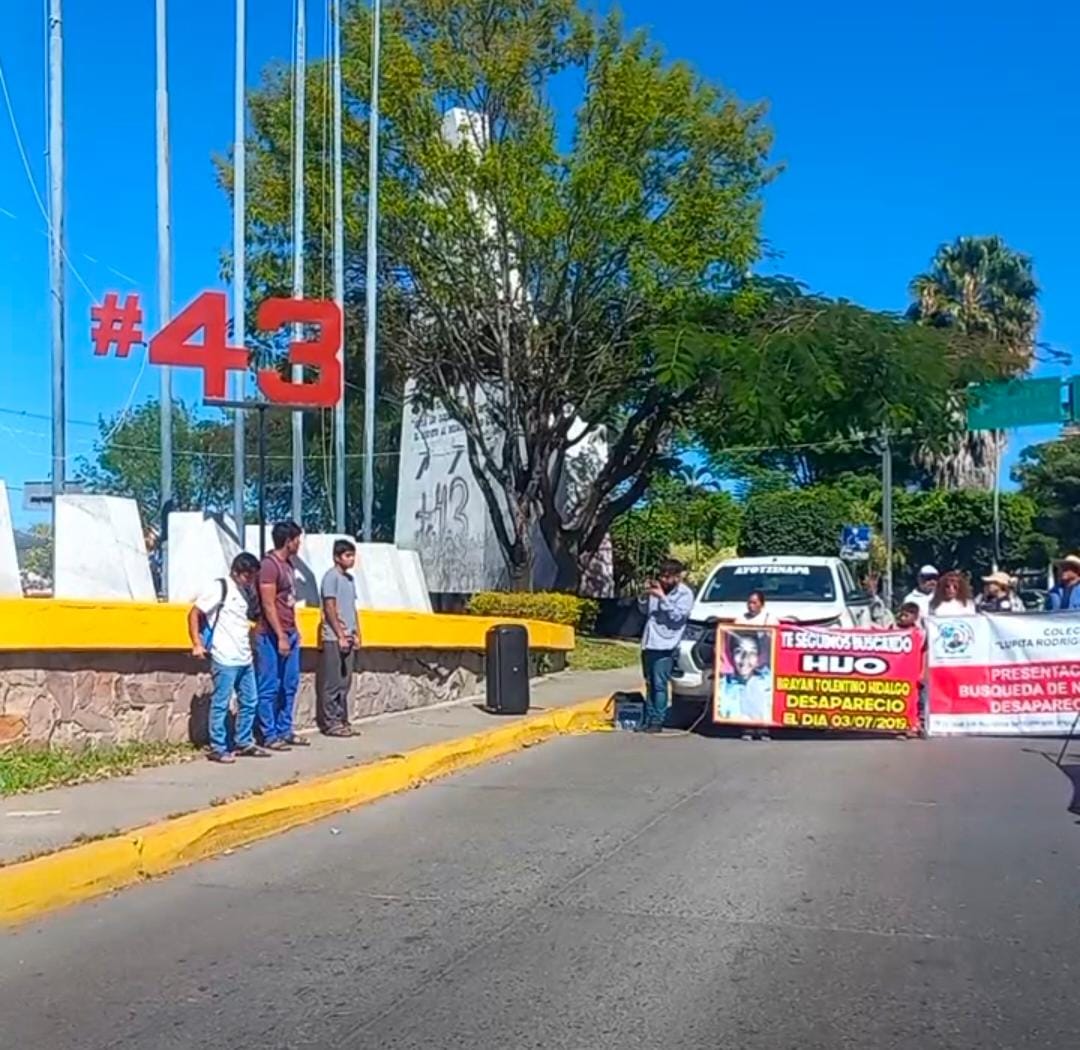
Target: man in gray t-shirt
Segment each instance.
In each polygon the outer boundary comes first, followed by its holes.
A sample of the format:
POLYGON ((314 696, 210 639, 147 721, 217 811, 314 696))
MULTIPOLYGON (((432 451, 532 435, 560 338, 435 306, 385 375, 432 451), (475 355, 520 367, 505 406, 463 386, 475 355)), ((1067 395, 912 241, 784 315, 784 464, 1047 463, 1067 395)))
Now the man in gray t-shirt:
POLYGON ((340 539, 335 542, 333 549, 334 565, 325 575, 321 584, 322 622, 320 632, 321 650, 316 679, 317 701, 317 717, 321 730, 328 736, 352 736, 354 731, 349 723, 349 698, 359 638, 355 581, 350 571, 355 565, 356 547, 350 540, 340 539))

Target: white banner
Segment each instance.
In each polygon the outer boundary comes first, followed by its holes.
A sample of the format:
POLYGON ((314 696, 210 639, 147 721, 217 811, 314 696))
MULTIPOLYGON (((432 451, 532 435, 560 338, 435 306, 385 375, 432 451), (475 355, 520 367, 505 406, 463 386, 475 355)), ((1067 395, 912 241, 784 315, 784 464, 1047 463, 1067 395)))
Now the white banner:
POLYGON ((1080 711, 1080 613, 1037 613, 1033 614, 995 614, 930 619, 929 624, 929 730, 932 735, 965 734, 1063 734, 1069 732, 1080 711))

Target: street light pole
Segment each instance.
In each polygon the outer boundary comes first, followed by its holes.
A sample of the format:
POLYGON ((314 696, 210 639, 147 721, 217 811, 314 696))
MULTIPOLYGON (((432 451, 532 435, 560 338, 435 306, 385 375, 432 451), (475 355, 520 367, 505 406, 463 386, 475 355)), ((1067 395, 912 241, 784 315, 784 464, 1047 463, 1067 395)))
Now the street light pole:
MULTIPOLYGON (((244 349, 246 341, 246 0, 236 0, 235 25, 234 140, 233 259, 233 285, 234 345, 244 349)), ((245 413, 238 407, 234 412, 233 433, 233 513, 241 548, 245 548, 245 413)), ((233 378, 233 397, 238 402, 243 403, 247 374, 239 371, 233 378)))
MULTIPOLYGON (((166 0, 156 0, 156 141, 158 296, 159 331, 170 321, 172 282, 169 122, 168 103, 166 0)), ((173 493, 171 368, 163 364, 160 368, 160 492, 163 514, 170 508, 173 493)), ((162 580, 167 581, 167 542, 162 542, 162 580)), ((162 525, 162 538, 167 537, 167 520, 162 525)))
POLYGON ((893 604, 893 504, 892 500, 893 478, 893 468, 891 442, 889 430, 885 428, 882 435, 882 526, 885 540, 886 554, 883 595, 887 608, 891 611, 893 604))
POLYGON ((340 534, 346 532, 345 398, 344 368, 345 356, 346 332, 344 301, 344 227, 343 204, 342 97, 341 46, 342 33, 340 0, 333 0, 332 53, 333 81, 333 150, 334 184, 333 213, 334 217, 333 238, 333 264, 334 298, 341 314, 342 338, 338 353, 341 364, 342 385, 340 398, 334 413, 335 511, 335 527, 340 534))
POLYGON ((371 97, 369 120, 369 144, 367 234, 364 417, 363 540, 371 543, 373 532, 375 412, 376 394, 377 260, 379 117, 379 81, 381 4, 380 0, 372 0, 371 97))
MULTIPOLYGON (((296 63, 294 68, 293 103, 293 298, 302 299, 304 295, 304 210, 305 206, 304 165, 306 83, 306 23, 305 0, 298 0, 296 7, 296 63)), ((303 417, 302 412, 294 412, 292 416, 292 519, 302 525, 302 512, 304 469, 304 450, 303 417)), ((304 366, 292 365, 292 379, 293 383, 303 383, 304 366)), ((299 342, 303 337, 302 325, 295 325, 293 338, 299 342)))
POLYGON ((66 330, 65 307, 64 230, 63 58, 62 0, 49 0, 49 95, 48 167, 50 184, 49 229, 50 241, 50 271, 52 358, 52 478, 53 578, 55 582, 56 512, 59 496, 64 492, 66 469, 66 386, 65 363, 66 330))

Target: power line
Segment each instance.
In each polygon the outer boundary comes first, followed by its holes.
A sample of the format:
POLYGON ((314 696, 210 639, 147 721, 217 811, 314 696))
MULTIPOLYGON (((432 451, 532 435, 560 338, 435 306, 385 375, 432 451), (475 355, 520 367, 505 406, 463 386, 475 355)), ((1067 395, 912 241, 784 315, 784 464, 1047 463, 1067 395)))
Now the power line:
MULTIPOLYGON (((2 62, 0 62, 0 84, 9 120, 26 179, 38 208, 47 225, 48 237, 52 237, 53 225, 52 218, 37 187, 32 168, 19 127, 2 62)), ((118 428, 125 418, 133 402, 139 385, 144 375, 149 356, 149 348, 147 344, 139 370, 114 426, 113 433, 118 428)), ((99 300, 72 260, 65 246, 61 245, 61 250, 64 261, 77 281, 89 296, 92 302, 99 305, 99 300)))

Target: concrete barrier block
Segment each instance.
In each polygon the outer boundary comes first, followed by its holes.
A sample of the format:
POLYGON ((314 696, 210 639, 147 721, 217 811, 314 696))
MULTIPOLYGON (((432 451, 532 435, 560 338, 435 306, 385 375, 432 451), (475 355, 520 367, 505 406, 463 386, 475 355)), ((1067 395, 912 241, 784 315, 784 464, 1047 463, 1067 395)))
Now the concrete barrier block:
POLYGON ((57 499, 56 515, 54 595, 65 599, 157 601, 145 544, 143 528, 136 502, 127 498, 82 494, 64 494, 57 499))
POLYGON ((22 597, 21 581, 14 538, 14 531, 7 489, 4 481, 0 480, 0 597, 22 597))
POLYGON ((189 604, 214 580, 228 575, 232 561, 240 551, 239 533, 231 517, 197 512, 171 512, 168 521, 168 570, 167 593, 169 602, 189 604))

